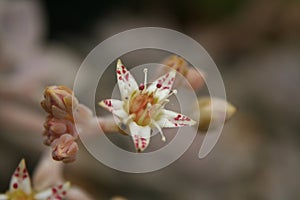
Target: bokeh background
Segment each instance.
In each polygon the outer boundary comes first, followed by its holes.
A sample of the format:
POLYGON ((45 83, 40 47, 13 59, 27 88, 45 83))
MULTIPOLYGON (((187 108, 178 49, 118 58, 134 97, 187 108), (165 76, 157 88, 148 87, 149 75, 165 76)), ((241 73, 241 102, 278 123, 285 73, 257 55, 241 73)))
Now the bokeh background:
MULTIPOLYGON (((285 199, 295 200, 300 198, 300 131, 300 103, 300 0, 181 0, 123 1, 119 0, 101 1, 67 1, 47 0, 43 1, 1 0, 0 6, 0 192, 7 190, 10 177, 20 159, 24 156, 32 173, 42 153, 47 147, 42 145, 42 126, 45 115, 39 106, 44 86, 51 84, 63 84, 72 86, 76 71, 87 54, 98 44, 110 36, 125 30, 138 27, 151 26, 170 28, 181 32, 193 38, 203 45, 217 65, 224 79, 228 100, 238 107, 238 112, 226 125, 219 141, 208 157, 199 160, 197 156, 203 137, 199 134, 193 144, 181 158, 167 168, 147 174, 126 174, 111 169, 94 160, 82 147, 77 162, 65 166, 65 177, 86 190, 97 199, 109 199, 116 195, 135 200, 170 199, 174 200, 189 199, 215 200, 258 199, 280 200, 285 199)), ((139 56, 135 59, 133 55, 127 63, 139 63, 146 57, 139 56)), ((160 57, 156 54, 151 54, 150 60, 159 61, 160 57)))

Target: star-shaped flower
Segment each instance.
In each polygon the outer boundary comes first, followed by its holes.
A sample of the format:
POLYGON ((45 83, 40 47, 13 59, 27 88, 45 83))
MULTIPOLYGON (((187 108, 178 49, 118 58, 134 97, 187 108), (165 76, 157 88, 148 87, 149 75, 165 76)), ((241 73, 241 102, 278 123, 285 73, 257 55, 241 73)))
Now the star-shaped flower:
POLYGON ((147 87, 147 69, 144 69, 145 79, 143 84, 138 85, 132 75, 125 67, 119 59, 116 67, 118 85, 121 93, 121 100, 111 99, 107 99, 100 102, 99 105, 103 107, 109 111, 121 121, 121 128, 126 129, 128 128, 136 149, 139 152, 143 151, 149 145, 151 134, 151 128, 157 128, 161 135, 164 142, 166 140, 164 134, 163 136, 162 128, 167 128, 180 127, 190 125, 194 125, 196 122, 184 115, 163 108, 169 102, 168 98, 173 94, 176 94, 177 90, 171 90, 177 72, 173 70, 160 77, 147 87))
POLYGON ((0 200, 60 200, 64 199, 67 193, 67 191, 70 187, 70 183, 68 182, 65 183, 61 185, 55 186, 41 192, 37 192, 32 190, 30 178, 27 170, 26 167, 24 159, 22 159, 11 178, 9 191, 4 194, 0 194, 0 200))

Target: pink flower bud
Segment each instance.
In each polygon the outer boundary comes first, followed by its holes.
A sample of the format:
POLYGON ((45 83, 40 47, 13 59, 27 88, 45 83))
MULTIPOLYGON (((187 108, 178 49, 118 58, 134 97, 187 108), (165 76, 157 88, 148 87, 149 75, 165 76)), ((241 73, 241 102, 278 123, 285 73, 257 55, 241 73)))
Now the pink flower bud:
POLYGON ((65 134, 54 140, 51 145, 52 149, 52 155, 53 159, 58 161, 62 161, 65 163, 72 162, 76 160, 77 150, 78 152, 78 146, 76 142, 74 137, 69 134, 65 134))
POLYGON ((187 76, 186 75, 188 71, 188 65, 186 61, 182 58, 178 56, 174 55, 170 56, 164 60, 163 64, 168 66, 172 68, 183 75, 183 76, 187 76))
POLYGON ((78 100, 74 97, 73 96, 73 91, 69 88, 65 86, 50 86, 45 89, 44 93, 44 97, 45 99, 41 102, 41 106, 45 109, 44 110, 52 115, 57 118, 73 120, 72 111, 72 105, 75 101, 75 103, 74 107, 76 107, 78 103, 78 100))
POLYGON ((73 123, 73 122, 70 121, 65 119, 58 119, 51 116, 48 116, 46 121, 44 124, 45 130, 43 135, 45 136, 44 144, 49 145, 56 139, 58 139, 61 135, 65 134, 69 134, 75 138, 76 140, 78 136, 78 133, 73 123))
MULTIPOLYGON (((174 55, 171 56, 164 60, 163 64, 169 67, 174 69, 184 77, 185 77, 191 86, 194 90, 197 90, 203 87, 204 83, 204 81, 203 74, 198 71, 192 67, 189 67, 187 62, 182 58, 178 56, 174 55)), ((183 86, 187 86, 182 80, 177 78, 177 79, 174 84, 175 85, 179 85, 183 84, 183 86)))
POLYGON ((191 86, 194 90, 197 90, 203 87, 205 82, 204 79, 203 74, 202 74, 197 70, 191 67, 190 69, 189 67, 188 73, 187 71, 186 77, 191 86))
POLYGON ((215 127, 220 126, 220 121, 222 122, 221 118, 225 116, 225 122, 229 120, 236 112, 236 107, 230 103, 225 100, 217 98, 204 97, 200 97, 197 102, 197 106, 199 106, 200 112, 200 117, 198 130, 201 131, 207 131, 210 126, 215 127))

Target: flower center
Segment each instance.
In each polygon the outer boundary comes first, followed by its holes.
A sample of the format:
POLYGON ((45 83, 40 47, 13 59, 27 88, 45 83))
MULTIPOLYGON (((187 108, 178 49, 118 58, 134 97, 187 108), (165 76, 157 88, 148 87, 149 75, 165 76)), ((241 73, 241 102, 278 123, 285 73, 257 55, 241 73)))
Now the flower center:
POLYGON ((34 195, 33 193, 29 194, 27 194, 22 190, 19 189, 12 192, 10 192, 6 195, 8 196, 8 200, 36 200, 34 199, 34 195))
POLYGON ((156 103, 157 100, 154 98, 153 93, 149 94, 147 93, 143 93, 143 91, 138 91, 134 93, 130 99, 129 104, 129 112, 130 116, 132 114, 134 115, 133 120, 134 121, 139 125, 141 126, 145 126, 148 125, 151 121, 151 109, 152 105, 156 103))

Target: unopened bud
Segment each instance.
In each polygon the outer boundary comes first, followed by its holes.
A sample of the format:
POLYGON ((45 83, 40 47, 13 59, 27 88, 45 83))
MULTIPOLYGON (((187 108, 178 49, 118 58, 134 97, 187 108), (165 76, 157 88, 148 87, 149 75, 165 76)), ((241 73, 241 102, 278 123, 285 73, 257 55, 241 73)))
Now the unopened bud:
POLYGON ((76 107, 78 103, 78 101, 74 96, 73 98, 73 93, 71 89, 65 86, 50 86, 45 89, 44 93, 44 97, 45 99, 41 102, 41 106, 45 109, 44 110, 52 115, 57 118, 64 119, 68 119, 73 120, 72 111, 72 107, 74 102, 75 103, 74 107, 76 107))
POLYGON ((52 149, 52 155, 53 159, 58 161, 62 161, 65 163, 72 162, 76 160, 77 150, 78 152, 78 146, 76 142, 74 137, 69 134, 64 134, 57 139, 53 141, 51 145, 52 149))
POLYGON ((219 123, 225 122, 231 118, 235 113, 236 112, 236 108, 230 103, 225 100, 216 98, 204 97, 203 98, 199 98, 197 102, 200 110, 200 118, 198 130, 201 131, 207 131, 209 127, 209 126, 216 127, 222 125, 219 123), (225 121, 221 120, 225 118, 225 121))
POLYGON ((188 65, 186 61, 182 58, 178 56, 174 55, 172 55, 170 56, 164 60, 163 64, 175 70, 180 73, 184 76, 186 76, 186 75, 188 71, 188 65))
POLYGON ((44 124, 45 130, 43 135, 45 136, 44 144, 49 145, 56 139, 58 139, 61 135, 65 134, 69 134, 73 136, 76 139, 78 137, 78 133, 74 125, 71 121, 64 119, 59 119, 55 118, 52 116, 48 116, 46 121, 44 124))
POLYGON ((203 87, 205 82, 204 79, 204 75, 194 68, 190 67, 186 75, 186 77, 189 83, 194 90, 197 90, 203 87))
POLYGON ((115 196, 110 199, 111 200, 126 200, 128 199, 122 196, 115 196))
MULTIPOLYGON (((203 87, 204 83, 203 73, 200 73, 199 71, 192 67, 189 67, 187 62, 182 58, 178 56, 174 55, 170 56, 164 60, 163 64, 175 70, 179 73, 184 77, 185 77, 192 88, 192 89, 197 90, 203 87)), ((174 85, 178 85, 183 84, 183 86, 187 86, 187 84, 182 81, 183 80, 177 79, 174 84, 174 85)))

